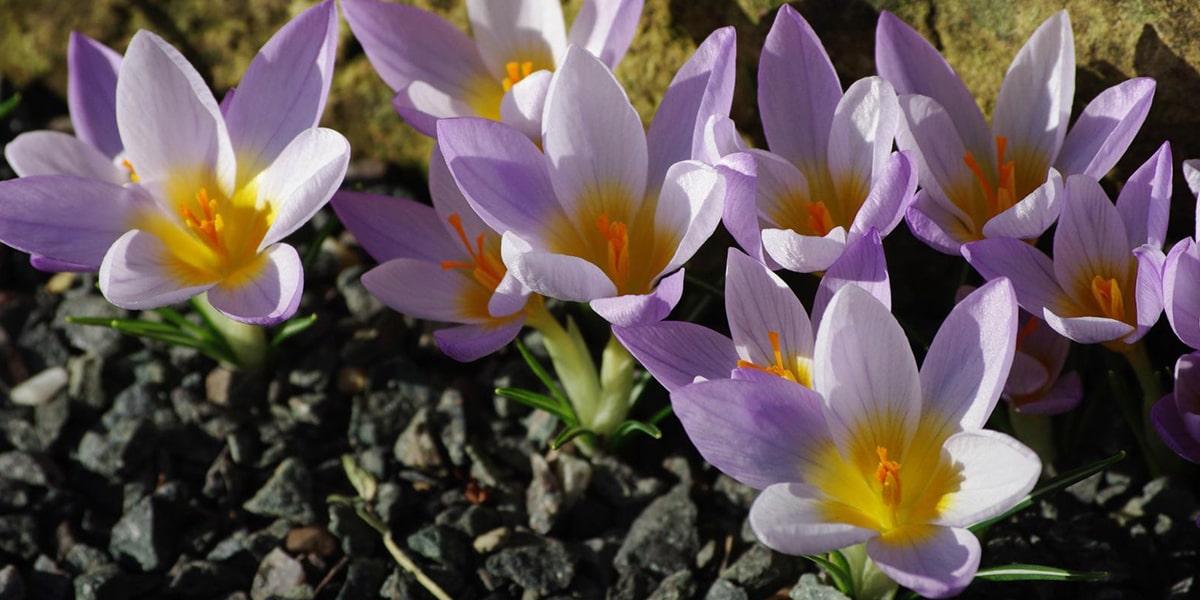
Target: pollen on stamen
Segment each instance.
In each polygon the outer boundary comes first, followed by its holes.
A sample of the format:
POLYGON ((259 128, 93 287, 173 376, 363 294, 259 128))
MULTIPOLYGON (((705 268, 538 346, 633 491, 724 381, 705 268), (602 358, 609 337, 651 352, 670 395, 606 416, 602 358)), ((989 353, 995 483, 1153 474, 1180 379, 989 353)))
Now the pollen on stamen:
POLYGON ((461 218, 458 213, 454 213, 446 218, 456 232, 472 262, 456 261, 450 260, 441 262, 442 269, 466 269, 471 271, 477 282, 491 290, 495 290, 503 278, 507 270, 497 258, 484 251, 486 233, 479 233, 473 245, 463 227, 461 218))
POLYGON ((606 253, 607 263, 609 267, 608 273, 618 287, 623 286, 627 278, 629 269, 629 242, 628 229, 625 223, 621 221, 610 221, 607 213, 602 213, 596 220, 596 226, 607 242, 606 253))
POLYGON ((180 204, 179 209, 187 227, 205 242, 209 247, 218 252, 224 253, 225 249, 221 241, 221 234, 224 229, 224 221, 218 210, 218 202, 214 199, 210 199, 205 188, 201 188, 196 195, 196 205, 201 215, 197 215, 184 203, 180 204))
POLYGON ((975 176, 984 195, 987 213, 989 218, 998 214, 1011 207, 1020 199, 1016 197, 1015 166, 1014 161, 1005 159, 1007 140, 1005 136, 996 136, 997 156, 997 180, 994 185, 988 178, 972 153, 968 151, 964 157, 964 161, 975 176))
POLYGON ((827 207, 824 202, 818 201, 806 205, 805 209, 808 213, 808 227, 817 235, 823 237, 831 231, 835 225, 827 207))
POLYGON ((749 361, 742 360, 738 360, 737 365, 738 368, 746 368, 766 372, 792 382, 799 382, 795 374, 783 364, 783 358, 780 343, 780 338, 778 332, 772 331, 768 331, 768 338, 773 349, 775 363, 769 366, 761 366, 749 361))
POLYGON ((130 181, 137 184, 140 180, 140 178, 137 174, 131 162, 126 158, 121 161, 122 166, 129 171, 130 181))
POLYGON ((1124 321, 1125 312, 1121 290, 1115 278, 1106 278, 1098 275, 1093 278, 1091 285, 1092 294, 1104 316, 1120 321, 1124 321))
POLYGON ((505 92, 509 91, 518 83, 526 77, 533 73, 533 61, 525 61, 519 62, 515 61, 511 61, 505 64, 506 77, 502 81, 502 85, 505 92))
POLYGON ((877 446, 875 451, 879 461, 875 476, 882 486, 881 493, 884 505, 894 509, 900 504, 902 495, 899 475, 901 467, 899 462, 888 459, 887 447, 877 446))

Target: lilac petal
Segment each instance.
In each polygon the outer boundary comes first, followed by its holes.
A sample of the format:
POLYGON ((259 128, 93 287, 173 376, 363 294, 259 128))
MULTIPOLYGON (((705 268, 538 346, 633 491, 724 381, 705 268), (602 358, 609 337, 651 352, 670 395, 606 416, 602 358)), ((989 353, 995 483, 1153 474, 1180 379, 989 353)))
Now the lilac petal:
POLYGON ((238 85, 240 92, 232 98, 225 119, 231 140, 239 161, 239 179, 247 180, 271 163, 295 137, 303 131, 317 126, 323 112, 332 79, 337 45, 338 19, 336 6, 332 0, 325 0, 291 20, 266 43, 257 54, 238 85))
POLYGON ((1134 341, 1126 337, 1136 332, 1136 328, 1126 323, 1109 318, 1092 316, 1078 317, 1063 317, 1047 307, 1043 312, 1043 316, 1048 325, 1064 336, 1078 343, 1087 344, 1108 342, 1117 340, 1134 341))
MULTIPOLYGON (((1177 361, 1174 373, 1174 391, 1176 395, 1176 407, 1181 414, 1188 415, 1200 414, 1200 353, 1195 352, 1181 356, 1177 361)), ((1200 430, 1189 427, 1190 435, 1200 440, 1200 430)))
POLYGON ((914 30, 890 12, 884 11, 880 15, 876 31, 875 62, 879 74, 893 85, 898 95, 917 94, 933 98, 946 111, 965 146, 975 152, 980 164, 995 164, 995 146, 992 134, 975 100, 960 78, 934 47, 914 30))
POLYGON ((823 396, 830 433, 842 456, 852 461, 875 456, 876 446, 905 448, 916 430, 921 411, 922 395, 917 367, 909 344, 899 325, 888 309, 866 290, 850 284, 835 294, 818 327, 814 355, 814 388, 823 396))
POLYGON ((1155 81, 1147 76, 1124 81, 1103 91, 1092 100, 1079 116, 1067 134, 1053 166, 1066 175, 1083 174, 1100 179, 1111 169, 1126 151, 1147 117, 1156 87, 1155 81))
POLYGON ((92 272, 97 270, 97 266, 93 265, 84 264, 62 261, 35 254, 30 254, 30 264, 36 269, 48 272, 92 272))
POLYGON ((417 258, 433 262, 456 260, 465 256, 465 250, 461 243, 444 233, 443 222, 432 207, 411 200, 343 190, 336 193, 331 204, 339 219, 361 245, 377 262, 382 263, 395 258, 417 258))
MULTIPOLYGON (((1182 168, 1186 182, 1193 195, 1198 196, 1197 206, 1200 207, 1200 160, 1193 159, 1183 161, 1182 168)), ((1195 231, 1200 233, 1200 209, 1197 209, 1195 217, 1195 231)))
POLYGON ((1055 278, 1077 302, 1083 302, 1083 290, 1090 290, 1094 277, 1114 278, 1121 289, 1127 293, 1132 289, 1131 272, 1133 247, 1129 243, 1121 216, 1097 181, 1086 176, 1078 175, 1069 178, 1065 189, 1066 197, 1055 234, 1053 248, 1055 278))
POLYGON ((867 77, 852 84, 838 103, 830 127, 829 137, 828 166, 835 179, 835 185, 862 185, 866 187, 882 169, 892 149, 896 130, 901 119, 897 97, 890 83, 878 77, 867 77))
POLYGON ((997 99, 993 120, 994 135, 1006 137, 1014 154, 1024 157, 1033 164, 1027 167, 1032 172, 1044 171, 1056 157, 1066 135, 1074 91, 1075 75, 1075 62, 1073 36, 1067 12, 1063 10, 1056 13, 1043 22, 1016 55, 1006 74, 997 99))
POLYGON ((864 542, 878 535, 876 531, 846 524, 827 521, 825 504, 804 485, 792 483, 779 483, 767 487, 755 500, 750 511, 749 520, 756 537, 766 546, 779 552, 796 555, 820 554, 864 542))
POLYGON ((850 229, 851 233, 863 233, 873 228, 882 236, 886 236, 897 226, 915 197, 918 176, 908 152, 893 152, 886 160, 872 183, 868 194, 854 219, 850 229))
POLYGON ((212 306, 236 321, 256 325, 274 325, 291 318, 297 310, 303 289, 304 271, 299 255, 293 247, 287 244, 275 244, 266 249, 261 256, 260 271, 250 280, 231 287, 220 282, 208 291, 208 298, 212 306))
POLYGON ((736 34, 733 27, 724 27, 711 33, 675 75, 657 109, 647 133, 647 141, 649 152, 648 182, 652 192, 673 164, 680 161, 699 158, 703 149, 704 129, 711 115, 728 116, 732 102, 735 73, 736 34))
POLYGON ((328 202, 340 185, 347 170, 350 152, 348 141, 338 132, 323 128, 307 129, 295 137, 261 175, 258 190, 259 200, 270 204, 274 212, 274 218, 259 247, 260 251, 297 230, 328 202))
POLYGON ((361 279, 363 286, 374 296, 390 308, 398 312, 426 320, 461 323, 480 323, 488 318, 479 307, 472 306, 472 300, 478 297, 486 297, 487 291, 468 273, 461 269, 442 269, 440 264, 417 259, 397 258, 388 261, 364 273, 361 279))
MULTIPOLYGON (((389 87, 396 91, 405 90, 415 81, 421 81, 453 97, 467 98, 470 94, 468 87, 476 82, 493 78, 484 63, 474 42, 458 28, 439 16, 406 4, 376 0, 346 0, 340 3, 346 19, 372 65, 389 87)), ((497 80, 495 91, 498 99, 501 88, 497 80)))
POLYGON ((1041 474, 1041 463, 1036 453, 1015 439, 995 431, 978 429, 954 434, 945 441, 943 448, 956 468, 959 482, 957 489, 938 502, 939 513, 936 523, 941 525, 964 527, 998 516, 1013 506, 1030 492, 1041 474))
POLYGON ((844 252, 830 267, 821 280, 813 302, 812 320, 818 327, 829 303, 838 290, 847 285, 855 285, 867 291, 890 310, 891 304, 891 291, 885 256, 879 234, 873 228, 862 235, 855 236, 847 245, 844 252))
POLYGON ((1116 203, 1117 210, 1124 224, 1131 247, 1137 247, 1147 243, 1161 250, 1165 241, 1168 222, 1173 181, 1172 170, 1172 157, 1169 142, 1164 142, 1157 151, 1130 176, 1121 190, 1116 203))
POLYGON ((1021 307, 1035 316, 1042 314, 1044 308, 1050 307, 1058 311, 1069 311, 1075 308, 1055 278, 1053 262, 1047 256, 1029 244, 1011 238, 994 238, 963 245, 962 253, 968 262, 988 281, 1004 276, 1010 280, 1015 291, 1017 300, 1021 307))
POLYGON ((704 126, 703 137, 699 154, 696 158, 706 164, 717 165, 721 158, 736 153, 745 151, 747 147, 732 119, 724 115, 711 115, 704 126))
POLYGON ((466 325, 437 330, 432 334, 438 346, 446 355, 460 362, 471 362, 491 354, 507 345, 517 336, 524 324, 524 318, 515 318, 501 322, 497 326, 477 325, 466 325))
POLYGON ((510 230, 503 235, 502 246, 504 261, 510 272, 534 293, 563 300, 577 302, 588 302, 598 298, 613 298, 617 293, 617 288, 604 272, 597 266, 579 257, 534 250, 530 249, 528 243, 510 230), (528 249, 520 252, 514 252, 509 248, 520 245, 528 249))
POLYGON ((971 205, 972 199, 980 194, 978 179, 964 160, 969 149, 981 165, 993 164, 980 159, 979 151, 964 144, 965 140, 949 112, 933 98, 917 95, 905 95, 898 99, 906 125, 897 131, 897 147, 912 152, 911 157, 915 160, 921 187, 935 199, 941 200, 944 209, 969 225, 969 232, 977 232, 980 225, 972 222, 973 216, 964 213, 962 207, 971 205))
POLYGON ((1083 393, 1082 381, 1078 373, 1071 372, 1061 376, 1047 392, 1039 398, 1021 403, 1014 408, 1016 412, 1024 414, 1053 415, 1064 413, 1076 407, 1082 399, 1083 393))
POLYGON ((129 45, 117 84, 117 121, 128 158, 143 181, 174 179, 184 174, 195 176, 214 172, 222 190, 233 190, 236 172, 236 162, 218 105, 201 77, 180 53, 156 35, 143 30, 135 34, 129 45))
POLYGON ((77 137, 93 147, 110 159, 118 155, 123 149, 116 121, 116 95, 117 79, 122 59, 120 54, 81 33, 72 31, 68 47, 68 82, 67 86, 68 106, 73 128, 77 137))
MULTIPOLYGON (((476 116, 478 112, 463 100, 435 87, 424 81, 416 81, 398 93, 392 99, 393 106, 406 122, 422 134, 436 138, 436 127, 439 120, 445 118, 471 116, 476 116)), ((499 119, 499 112, 494 114, 480 115, 492 119, 499 119)), ((502 97, 498 96, 496 101, 498 105, 502 97)))
POLYGON ((227 114, 234 97, 235 97, 236 87, 231 87, 222 98, 219 104, 220 111, 223 116, 227 114))
POLYGON ((982 231, 985 237, 1004 237, 1018 239, 1036 239, 1050 227, 1059 218, 1064 200, 1063 182, 1060 174, 1056 170, 1051 169, 1045 182, 1014 205, 988 220, 984 225, 982 231))
POLYGON ((889 578, 927 598, 942 598, 957 595, 972 581, 978 568, 981 556, 981 547, 978 538, 966 529, 935 526, 913 526, 867 541, 867 554, 889 578))
POLYGON ((1034 356, 1022 352, 1018 341, 1018 347, 1013 357, 1012 365, 1004 386, 1003 393, 1006 397, 1021 396, 1033 394, 1049 384, 1052 375, 1044 364, 1034 356))
POLYGON ((756 199, 756 179, 757 167, 753 156, 745 151, 725 156, 716 166, 725 181, 726 195, 722 217, 722 222, 726 229, 742 249, 757 260, 763 261, 762 236, 756 199))
POLYGON ((430 155, 428 167, 428 181, 433 207, 441 221, 441 225, 450 239, 457 240, 461 237, 451 222, 451 217, 456 214, 468 239, 474 241, 482 234, 496 236, 500 235, 480 218, 460 189, 444 158, 440 145, 435 142, 434 148, 430 155))
POLYGON ((467 11, 473 35, 483 61, 497 80, 504 79, 507 63, 531 61, 542 68, 551 68, 561 63, 562 54, 567 47, 566 34, 561 2, 557 0, 467 0, 467 11))
POLYGON ((620 84, 602 62, 578 47, 572 47, 554 77, 547 96, 543 124, 543 146, 554 191, 568 213, 573 215, 584 209, 584 205, 623 201, 629 203, 630 214, 635 214, 646 192, 647 178, 647 148, 643 125, 620 84))
POLYGON ((1150 414, 1151 421, 1163 442, 1173 451, 1181 457, 1195 463, 1200 463, 1200 439, 1193 438, 1184 426, 1182 416, 1176 408, 1176 393, 1169 393, 1153 405, 1150 414))
POLYGON ((532 140, 541 141, 542 121, 545 102, 552 76, 550 71, 542 70, 531 74, 515 84, 509 92, 504 95, 500 105, 500 117, 502 122, 516 128, 532 140))
POLYGON ((488 313, 493 317, 507 317, 525 308, 529 300, 530 290, 516 278, 514 274, 506 270, 505 274, 493 292, 488 304, 488 313))
MULTIPOLYGON (((797 226, 788 217, 797 199, 811 198, 807 179, 803 172, 795 165, 782 156, 764 150, 752 149, 739 155, 738 161, 746 164, 738 170, 753 178, 752 182, 755 195, 755 207, 745 219, 748 223, 752 215, 757 229, 760 215, 766 221, 779 228, 792 228, 797 226)), ((725 160, 727 164, 734 159, 725 160)))
POLYGON ((776 363, 775 350, 770 339, 771 332, 778 336, 779 350, 787 368, 796 357, 811 359, 813 351, 813 329, 804 306, 785 282, 759 262, 735 249, 727 251, 725 288, 726 312, 732 339, 739 357, 759 366, 769 366, 776 363))
POLYGON ((959 216, 960 211, 947 211, 943 204, 931 198, 927 190, 923 189, 918 191, 912 203, 905 212, 905 220, 914 236, 930 247, 945 254, 958 255, 964 243, 970 242, 975 238, 971 232, 971 225, 959 216))
POLYGON ((4 147, 4 156, 15 173, 20 177, 39 175, 75 175, 120 185, 129 181, 129 172, 114 164, 111 158, 81 139, 64 133, 51 131, 33 131, 21 134, 4 147))
POLYGON ((1163 295, 1165 312, 1172 329, 1180 340, 1192 348, 1200 348, 1200 250, 1191 238, 1185 238, 1176 244, 1169 253, 1164 262, 1162 278, 1163 282, 1163 295))
POLYGON ((152 234, 134 229, 124 234, 111 245, 99 268, 99 286, 105 298, 114 305, 131 310, 140 310, 160 307, 184 301, 211 288, 213 283, 194 286, 188 286, 170 275, 177 264, 176 260, 158 237, 152 234))
POLYGON ((644 0, 620 0, 616 1, 594 0, 587 0, 580 8, 574 19, 567 38, 567 43, 581 46, 599 59, 614 70, 625 54, 635 34, 643 8, 644 0))
POLYGON ((655 215, 655 227, 663 231, 682 233, 672 258, 658 275, 677 269, 690 259, 712 235, 721 219, 725 197, 724 180, 715 169, 696 161, 684 161, 671 166, 666 175, 657 203, 655 215))
POLYGON ((553 215, 561 212, 548 174, 544 157, 530 140, 513 128, 485 119, 445 119, 438 123, 439 146, 459 189, 482 219, 497 232, 512 231, 531 239, 541 239, 546 222, 553 215))
POLYGON ((758 82, 759 89, 758 102, 763 130, 772 151, 799 165, 816 165, 825 163, 829 146, 830 125, 843 92, 837 74, 822 44, 810 25, 794 8, 785 4, 777 13, 760 55, 758 82))
POLYGON ((828 447, 830 434, 825 430, 820 397, 810 389, 779 378, 772 381, 749 381, 717 380, 701 382, 674 390, 671 394, 672 407, 692 442, 706 461, 736 480, 758 489, 777 483, 802 480, 804 470, 818 459, 819 451, 828 447))
POLYGON ((595 312, 612 324, 628 327, 640 326, 658 322, 667 317, 682 296, 684 273, 682 269, 660 280, 650 293, 638 295, 632 294, 618 296, 600 297, 590 300, 590 306, 595 312))
POLYGON ((1137 333, 1125 341, 1132 343, 1144 336, 1158 321, 1163 311, 1162 275, 1165 258, 1161 250, 1149 244, 1136 248, 1134 255, 1137 261, 1137 271, 1135 287, 1137 333))
POLYGON ((762 243, 766 254, 783 268, 796 272, 814 272, 828 269, 844 251, 846 236, 845 230, 840 226, 835 228, 823 237, 801 235, 791 230, 775 229, 763 229, 762 234, 762 243))
POLYGON ((621 343, 667 390, 672 392, 695 381, 698 376, 707 379, 724 379, 729 377, 739 358, 730 339, 701 325, 685 322, 664 321, 637 327, 612 326, 613 333, 621 343))
POLYGON ((106 253, 116 240, 133 227, 138 212, 150 202, 139 189, 124 189, 119 185, 73 176, 52 175, 21 178, 0 183, 0 241, 16 249, 60 262, 86 266, 91 270, 98 269, 106 253))
POLYGON ((1017 329, 1017 306, 1015 292, 1007 279, 996 279, 986 283, 954 307, 937 332, 920 370, 921 387, 925 401, 924 410, 928 413, 930 409, 952 429, 981 429, 993 410, 1008 377, 1013 358, 1017 329))

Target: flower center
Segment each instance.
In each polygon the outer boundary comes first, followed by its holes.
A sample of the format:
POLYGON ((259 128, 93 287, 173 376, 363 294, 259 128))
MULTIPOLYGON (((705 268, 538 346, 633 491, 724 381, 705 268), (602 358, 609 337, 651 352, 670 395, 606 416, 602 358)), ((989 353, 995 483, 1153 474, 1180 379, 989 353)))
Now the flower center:
POLYGON ((818 200, 817 202, 809 203, 804 207, 808 214, 808 226, 817 236, 824 237, 834 228, 835 224, 824 202, 818 200))
POLYGON ((506 77, 501 81, 504 92, 508 92, 519 82, 533 73, 534 69, 534 61, 511 61, 505 64, 506 77))
POLYGON ((441 265, 443 269, 469 269, 476 281, 492 292, 496 289, 506 273, 506 266, 493 254, 484 250, 487 233, 480 233, 472 244, 463 227, 461 218, 458 213, 453 213, 447 219, 456 232, 472 262, 458 261, 443 261, 441 265))
POLYGON ((1092 294, 1104 316, 1120 321, 1124 321, 1125 313, 1123 298, 1120 288, 1115 278, 1104 278, 1098 275, 1093 277, 1091 284, 1092 294))
POLYGON ((1018 199, 1016 195, 1016 185, 1014 160, 1005 160, 1007 141, 1005 136, 996 136, 996 140, 998 163, 997 167, 998 181, 994 184, 990 181, 972 153, 968 151, 964 157, 964 161, 976 177, 984 196, 988 218, 996 215, 1014 205, 1018 199))
POLYGON ((778 332, 769 331, 768 335, 774 354, 774 364, 767 366, 762 366, 746 360, 738 360, 737 367, 751 369, 771 374, 792 382, 798 383, 807 387, 811 387, 811 377, 806 369, 800 368, 794 370, 785 366, 780 344, 778 332))
POLYGON ((893 460, 889 460, 887 448, 882 446, 877 446, 875 451, 879 461, 876 471, 875 476, 881 485, 881 498, 884 506, 890 509, 892 525, 895 525, 897 509, 900 505, 902 497, 900 474, 901 464, 893 460))
POLYGON ((618 288, 623 288, 628 277, 629 267, 629 238, 627 225, 621 221, 611 221, 606 213, 601 213, 597 219, 595 225, 607 242, 607 267, 606 271, 618 288))

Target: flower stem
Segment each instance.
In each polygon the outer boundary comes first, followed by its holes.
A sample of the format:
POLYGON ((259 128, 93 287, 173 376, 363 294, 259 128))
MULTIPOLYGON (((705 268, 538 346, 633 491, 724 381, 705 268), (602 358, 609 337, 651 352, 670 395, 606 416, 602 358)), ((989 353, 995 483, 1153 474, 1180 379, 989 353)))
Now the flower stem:
POLYGON ((1157 373, 1153 367, 1143 342, 1139 340, 1126 348, 1123 355, 1133 370, 1142 393, 1141 411, 1138 415, 1141 423, 1130 423, 1131 428, 1140 433, 1139 437, 1146 455, 1146 460, 1152 475, 1156 477, 1172 471, 1178 471, 1179 462, 1161 440, 1154 429, 1150 414, 1152 407, 1163 395, 1161 383, 1157 373))
POLYGON ((233 367, 247 371, 259 370, 265 366, 269 347, 262 327, 235 321, 212 306, 205 293, 192 298, 191 304, 213 331, 217 333, 228 346, 237 363, 233 367))
POLYGON ((557 376, 572 407, 582 426, 589 429, 595 418, 601 393, 601 383, 595 364, 579 331, 573 321, 568 319, 566 329, 547 311, 543 304, 530 305, 526 323, 540 332, 557 376))
POLYGON ((615 335, 611 335, 603 351, 600 376, 601 391, 599 408, 590 427, 593 431, 606 436, 612 433, 618 425, 625 421, 631 407, 634 376, 636 361, 615 335))

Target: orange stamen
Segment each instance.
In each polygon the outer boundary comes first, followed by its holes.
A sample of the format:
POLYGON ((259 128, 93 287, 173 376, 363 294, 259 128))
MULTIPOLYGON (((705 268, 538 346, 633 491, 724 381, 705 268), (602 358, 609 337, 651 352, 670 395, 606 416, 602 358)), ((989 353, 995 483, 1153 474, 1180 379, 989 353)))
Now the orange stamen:
POLYGON ((773 348, 775 363, 769 366, 764 367, 748 361, 738 359, 737 368, 748 368, 772 374, 792 382, 799 382, 794 373, 783 364, 783 358, 779 341, 779 334, 774 331, 768 331, 768 337, 773 348))
POLYGON ((889 460, 887 449, 881 446, 876 446, 876 452, 879 462, 876 472, 876 477, 882 486, 881 494, 885 505, 894 509, 899 505, 901 498, 901 485, 899 475, 901 465, 897 461, 889 460))
POLYGON ((512 87, 531 74, 534 70, 532 61, 525 61, 519 62, 515 61, 511 61, 505 64, 506 77, 502 81, 502 85, 505 92, 511 91, 512 87))
POLYGON ((597 219, 595 224, 607 242, 607 251, 608 273, 618 287, 622 287, 627 279, 629 268, 629 244, 628 229, 625 223, 621 221, 610 221, 606 213, 602 213, 597 219))
POLYGON ((445 270, 458 268, 471 270, 474 277, 479 283, 491 290, 495 290, 503 278, 506 272, 506 267, 494 256, 484 251, 486 233, 480 233, 476 238, 474 244, 470 241, 463 227, 461 218, 458 213, 453 213, 446 218, 456 232, 472 262, 454 261, 442 261, 441 266, 445 270))
POLYGON ((1091 285, 1091 291, 1103 315, 1119 321, 1124 321, 1125 312, 1121 290, 1115 278, 1104 278, 1098 275, 1093 278, 1091 285))
POLYGON ((205 242, 211 248, 219 253, 224 254, 226 249, 221 242, 220 235, 224 228, 224 222, 217 209, 217 201, 209 198, 205 188, 201 188, 196 195, 196 205, 200 212, 198 217, 185 203, 181 203, 179 208, 187 227, 205 242))
POLYGON ((824 202, 819 201, 806 204, 804 208, 808 213, 808 227, 817 235, 823 237, 828 234, 835 224, 824 202))
POLYGON ((122 166, 128 170, 130 174, 130 182, 136 183, 140 181, 140 179, 135 170, 131 162, 126 158, 121 161, 122 166))
POLYGON ((996 136, 997 154, 997 181, 995 185, 991 183, 972 153, 968 151, 964 157, 964 161, 976 177, 984 196, 989 218, 998 214, 1011 207, 1019 200, 1016 196, 1014 160, 1005 161, 1007 139, 1003 136, 996 136))

